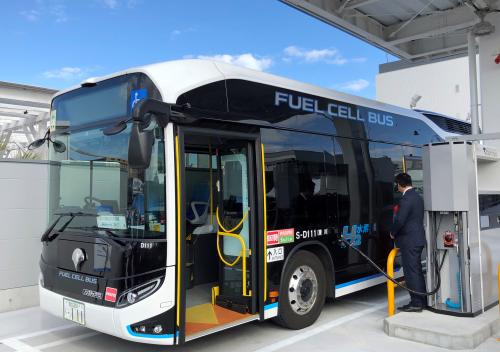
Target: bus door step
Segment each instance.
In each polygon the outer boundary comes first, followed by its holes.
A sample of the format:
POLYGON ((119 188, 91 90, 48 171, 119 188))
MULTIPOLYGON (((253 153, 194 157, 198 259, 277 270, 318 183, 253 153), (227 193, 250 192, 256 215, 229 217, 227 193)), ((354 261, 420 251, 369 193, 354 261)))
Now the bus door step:
POLYGON ((243 314, 247 314, 250 310, 249 308, 250 300, 245 298, 237 297, 229 297, 220 295, 216 297, 215 304, 221 307, 243 314))

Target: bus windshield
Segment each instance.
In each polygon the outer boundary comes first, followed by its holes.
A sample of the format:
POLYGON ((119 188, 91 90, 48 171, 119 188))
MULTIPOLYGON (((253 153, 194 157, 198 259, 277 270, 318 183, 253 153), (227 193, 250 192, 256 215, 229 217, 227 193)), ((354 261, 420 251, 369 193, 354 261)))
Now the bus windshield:
MULTIPOLYGON (((57 117, 56 138, 66 144, 66 151, 60 154, 50 148, 49 157, 52 162, 50 172, 50 190, 49 199, 52 218, 59 214, 92 213, 97 216, 74 216, 62 230, 107 235, 111 234, 123 238, 141 238, 161 239, 165 238, 166 215, 165 210, 165 175, 163 130, 154 122, 147 128, 154 130, 155 137, 150 165, 145 169, 133 169, 128 166, 128 144, 130 132, 130 125, 121 133, 109 136, 103 135, 103 128, 113 123, 119 115, 123 119, 130 111, 129 92, 134 90, 122 79, 118 79, 115 85, 108 83, 102 87, 82 88, 58 97, 54 101, 52 110, 57 109, 57 117), (103 124, 101 120, 107 120, 108 124, 103 124), (82 91, 82 98, 77 94, 82 91), (102 89, 103 95, 99 94, 102 89)), ((65 224, 69 220, 61 219, 60 224, 65 224)))

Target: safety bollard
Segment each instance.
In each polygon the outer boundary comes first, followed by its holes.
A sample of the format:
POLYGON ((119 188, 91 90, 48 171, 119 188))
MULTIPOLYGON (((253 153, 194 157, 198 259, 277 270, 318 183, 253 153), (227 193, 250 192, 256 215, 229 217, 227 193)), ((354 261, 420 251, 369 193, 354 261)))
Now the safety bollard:
MULTIPOLYGON (((394 315, 395 311, 394 294, 395 285, 391 280, 387 280, 388 305, 388 315, 390 316, 394 315)), ((394 261, 397 254, 399 250, 398 248, 393 248, 395 249, 392 249, 388 257, 387 262, 387 271, 388 275, 392 278, 394 278, 394 261)))

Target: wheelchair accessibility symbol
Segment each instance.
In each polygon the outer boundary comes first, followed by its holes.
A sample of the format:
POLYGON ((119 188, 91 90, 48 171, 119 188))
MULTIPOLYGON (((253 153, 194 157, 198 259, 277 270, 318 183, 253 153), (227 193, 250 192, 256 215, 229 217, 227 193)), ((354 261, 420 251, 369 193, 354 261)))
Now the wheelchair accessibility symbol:
POLYGON ((137 90, 132 90, 130 94, 130 110, 132 110, 137 103, 141 100, 147 98, 147 90, 145 89, 135 89, 137 90))

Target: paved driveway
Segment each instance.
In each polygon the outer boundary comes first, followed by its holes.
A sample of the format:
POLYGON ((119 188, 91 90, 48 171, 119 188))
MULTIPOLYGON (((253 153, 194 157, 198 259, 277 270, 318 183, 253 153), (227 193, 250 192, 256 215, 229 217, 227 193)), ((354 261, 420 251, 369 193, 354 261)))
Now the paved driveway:
MULTIPOLYGON (((199 350, 219 352, 224 351, 236 352, 253 351, 263 352, 280 351, 292 352, 327 351, 386 352, 393 351, 416 352, 445 351, 444 349, 389 337, 382 330, 383 320, 386 316, 386 295, 385 286, 381 285, 327 304, 318 321, 311 327, 298 331, 287 330, 268 322, 255 322, 192 341, 181 347, 175 347, 176 352, 199 350)), ((21 351, 34 352, 39 351, 78 352, 107 351, 129 352, 140 351, 166 351, 175 349, 170 347, 139 344, 123 340, 68 323, 52 316, 35 307, 18 311, 0 314, 0 352, 21 351)), ((479 352, 500 351, 500 343, 492 337, 473 351, 479 352)), ((405 303, 407 297, 402 291, 398 291, 396 296, 400 303, 405 303)))

